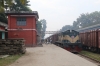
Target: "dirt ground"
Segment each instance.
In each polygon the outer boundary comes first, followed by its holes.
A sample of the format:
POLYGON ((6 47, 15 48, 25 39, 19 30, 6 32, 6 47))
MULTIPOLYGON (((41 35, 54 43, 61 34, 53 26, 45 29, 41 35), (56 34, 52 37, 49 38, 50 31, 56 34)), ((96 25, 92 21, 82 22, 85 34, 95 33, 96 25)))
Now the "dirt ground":
POLYGON ((43 44, 43 47, 28 48, 27 49, 27 53, 19 59, 14 63, 8 66, 98 66, 92 63, 93 62, 88 61, 83 58, 80 57, 65 50, 52 44, 48 44, 47 46, 47 44, 43 44))

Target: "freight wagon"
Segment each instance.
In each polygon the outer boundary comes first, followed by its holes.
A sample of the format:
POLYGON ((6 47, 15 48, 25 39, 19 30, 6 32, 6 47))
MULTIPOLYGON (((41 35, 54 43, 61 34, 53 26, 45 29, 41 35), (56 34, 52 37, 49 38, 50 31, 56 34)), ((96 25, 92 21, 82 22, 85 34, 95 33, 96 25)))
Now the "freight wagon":
POLYGON ((80 35, 80 41, 81 41, 83 45, 83 49, 88 50, 90 50, 94 52, 100 52, 100 29, 96 29, 98 30, 90 30, 86 32, 81 32, 80 35))

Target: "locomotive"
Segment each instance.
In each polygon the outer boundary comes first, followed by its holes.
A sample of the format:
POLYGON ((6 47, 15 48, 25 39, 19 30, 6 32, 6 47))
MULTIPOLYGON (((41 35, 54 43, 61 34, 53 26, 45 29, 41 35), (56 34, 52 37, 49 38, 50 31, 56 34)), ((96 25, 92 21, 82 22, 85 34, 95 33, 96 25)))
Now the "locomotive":
POLYGON ((53 41, 52 43, 65 49, 71 52, 80 52, 82 49, 82 44, 79 39, 79 32, 78 32, 74 30, 69 30, 62 32, 51 36, 47 38, 53 41))

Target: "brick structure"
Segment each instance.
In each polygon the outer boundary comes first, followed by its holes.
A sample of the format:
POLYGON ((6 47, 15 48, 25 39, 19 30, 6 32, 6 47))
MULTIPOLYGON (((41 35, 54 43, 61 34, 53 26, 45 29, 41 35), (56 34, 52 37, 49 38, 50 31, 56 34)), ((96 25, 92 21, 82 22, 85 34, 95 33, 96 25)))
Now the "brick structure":
POLYGON ((39 18, 38 13, 37 11, 29 12, 19 11, 21 12, 6 12, 6 15, 8 15, 8 38, 24 38, 25 40, 25 45, 28 46, 36 46, 37 42, 37 36, 36 23, 38 19, 39 18))

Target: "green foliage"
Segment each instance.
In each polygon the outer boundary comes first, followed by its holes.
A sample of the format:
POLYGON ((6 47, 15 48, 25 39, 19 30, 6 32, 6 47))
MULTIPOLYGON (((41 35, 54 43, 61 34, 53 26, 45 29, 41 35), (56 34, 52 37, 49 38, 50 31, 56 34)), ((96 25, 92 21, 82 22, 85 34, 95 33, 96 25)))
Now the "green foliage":
POLYGON ((4 12, 4 10, 15 11, 32 11, 28 8, 30 7, 26 7, 30 5, 28 3, 30 2, 27 0, 0 0, 0 12, 4 12))
POLYGON ((38 33, 41 33, 42 28, 42 24, 41 21, 37 21, 37 29, 38 33))
POLYGON ((0 13, 0 22, 6 23, 7 25, 7 19, 4 13, 0 13))
POLYGON ((42 38, 44 38, 46 29, 47 28, 46 24, 46 20, 45 19, 41 19, 43 20, 40 20, 42 24, 42 38))
POLYGON ((61 30, 62 32, 67 30, 71 30, 73 27, 69 25, 64 25, 66 26, 63 26, 61 30))
POLYGON ((43 19, 37 22, 37 29, 39 33, 41 33, 42 36, 40 37, 44 38, 46 29, 47 28, 46 25, 46 21, 47 20, 43 19))
POLYGON ((0 0, 0 12, 4 12, 4 0, 0 0))
POLYGON ((79 25, 75 20, 73 23, 73 26, 72 26, 74 30, 79 29, 79 28, 78 24, 79 25))
POLYGON ((70 28, 71 29, 77 30, 78 29, 83 28, 94 25, 99 24, 100 24, 100 12, 96 11, 89 14, 89 13, 84 14, 84 13, 79 16, 76 20, 77 21, 74 21, 72 26, 68 25, 63 26, 61 30, 66 30, 70 28))
POLYGON ((100 12, 96 11, 94 12, 93 12, 89 14, 90 13, 83 14, 82 13, 78 19, 77 17, 77 20, 73 23, 73 27, 76 29, 87 27, 90 26, 97 24, 99 24, 100 22, 100 12), (75 26, 75 24, 76 24, 76 25, 75 26), (79 28, 77 28, 77 27, 78 27, 79 28))
POLYGON ((28 2, 30 1, 24 0, 25 1, 23 5, 20 0, 15 0, 15 4, 14 2, 10 8, 11 11, 33 11, 28 7, 26 6, 29 6, 28 2))
POLYGON ((4 13, 4 10, 15 11, 32 11, 28 6, 30 5, 28 3, 30 2, 27 0, 0 0, 0 22, 2 22, 7 23, 7 19, 4 13), (4 5, 4 3, 5 3, 5 4, 4 5))
POLYGON ((13 0, 0 0, 0 13, 3 13, 6 8, 7 10, 7 7, 11 7, 13 3, 13 0))

